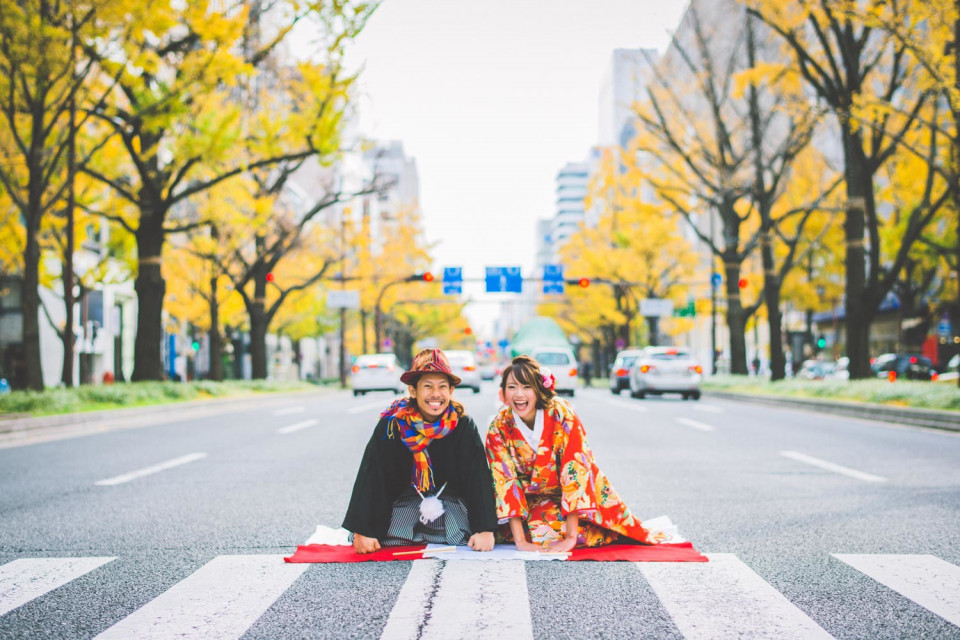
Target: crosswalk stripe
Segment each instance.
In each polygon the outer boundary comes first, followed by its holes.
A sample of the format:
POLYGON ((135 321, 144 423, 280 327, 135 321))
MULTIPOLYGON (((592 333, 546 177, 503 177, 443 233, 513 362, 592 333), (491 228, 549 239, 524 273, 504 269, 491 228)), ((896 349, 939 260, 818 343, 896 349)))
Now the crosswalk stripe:
POLYGON ((960 626, 960 567, 931 555, 864 554, 831 554, 836 558, 955 625, 960 626))
POLYGON ((475 638, 532 640, 533 632, 529 606, 525 566, 522 561, 450 562, 423 560, 414 562, 381 636, 385 640, 441 640, 459 638, 475 638))
POLYGON ((714 638, 803 638, 807 640, 833 637, 733 554, 707 554, 709 563, 634 563, 645 577, 681 632, 687 640, 714 638))
POLYGON ((142 640, 168 638, 205 640, 238 638, 307 570, 309 564, 285 564, 281 555, 242 555, 238 556, 218 556, 146 605, 97 636, 97 640, 115 640, 137 638, 142 640))
POLYGON ((85 557, 83 558, 29 558, 19 559, 0 566, 0 616, 115 559, 111 557, 85 557))

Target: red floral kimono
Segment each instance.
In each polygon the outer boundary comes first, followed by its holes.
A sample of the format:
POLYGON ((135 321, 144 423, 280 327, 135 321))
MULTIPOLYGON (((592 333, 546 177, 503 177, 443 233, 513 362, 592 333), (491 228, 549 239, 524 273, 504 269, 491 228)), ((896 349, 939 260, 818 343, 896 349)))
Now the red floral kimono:
MULTIPOLYGON (((543 545, 562 539, 567 515, 576 514, 580 517, 577 547, 593 547, 611 543, 621 535, 649 545, 661 542, 665 535, 647 530, 639 519, 633 516, 594 461, 581 421, 566 401, 555 398, 544 412, 543 432, 537 450, 533 449, 519 430, 529 428, 516 422, 510 407, 503 407, 489 426, 485 447, 495 486, 497 515, 502 523, 512 517, 524 518, 531 542, 543 545)), ((504 539, 512 540, 508 527, 503 527, 504 539)))

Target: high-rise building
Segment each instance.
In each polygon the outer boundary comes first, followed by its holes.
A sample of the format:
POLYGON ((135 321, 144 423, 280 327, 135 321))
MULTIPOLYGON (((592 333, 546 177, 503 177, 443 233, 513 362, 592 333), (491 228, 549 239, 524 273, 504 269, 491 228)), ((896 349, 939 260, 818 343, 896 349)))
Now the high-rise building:
POLYGON ((633 106, 645 96, 648 69, 657 59, 657 50, 639 48, 637 49, 615 49, 612 53, 609 66, 605 69, 601 84, 599 98, 599 145, 604 147, 613 146, 625 146, 634 135, 633 106))
POLYGON ((551 222, 551 242, 554 262, 559 262, 559 250, 572 235, 578 231, 585 219, 585 201, 588 187, 589 171, 587 163, 581 162, 568 162, 558 173, 556 179, 556 213, 551 222))

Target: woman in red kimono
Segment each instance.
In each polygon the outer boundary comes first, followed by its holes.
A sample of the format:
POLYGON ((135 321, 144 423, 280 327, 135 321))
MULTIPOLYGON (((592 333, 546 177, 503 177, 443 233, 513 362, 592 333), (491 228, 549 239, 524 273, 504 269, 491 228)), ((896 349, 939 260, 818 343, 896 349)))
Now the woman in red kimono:
POLYGON ((500 400, 504 405, 490 425, 486 439, 487 458, 494 480, 498 518, 501 524, 509 524, 509 532, 503 531, 505 540, 513 540, 518 550, 564 552, 577 547, 593 547, 611 543, 622 536, 641 543, 654 544, 668 541, 669 534, 648 530, 629 510, 596 464, 581 422, 571 405, 555 396, 553 375, 529 356, 519 356, 504 371, 500 388, 500 400))

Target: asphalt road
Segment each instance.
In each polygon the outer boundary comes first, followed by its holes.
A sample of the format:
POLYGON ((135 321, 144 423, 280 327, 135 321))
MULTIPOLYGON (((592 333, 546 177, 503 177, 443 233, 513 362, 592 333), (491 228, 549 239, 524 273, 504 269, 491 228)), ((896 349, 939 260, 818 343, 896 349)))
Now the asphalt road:
MULTIPOLYGON (((354 397, 342 392, 264 402, 247 412, 178 421, 173 408, 170 422, 0 450, 0 638, 183 637, 269 638, 414 637, 582 638, 587 637, 706 638, 717 637, 960 638, 960 435, 720 400, 634 399, 593 388, 579 391, 574 401, 600 465, 629 506, 643 519, 667 514, 711 563, 417 562, 291 565, 278 560, 306 540, 319 524, 339 527, 365 443, 389 394, 354 397)), ((479 424, 486 425, 496 408, 493 384, 486 382, 483 394, 456 393, 479 424)))

